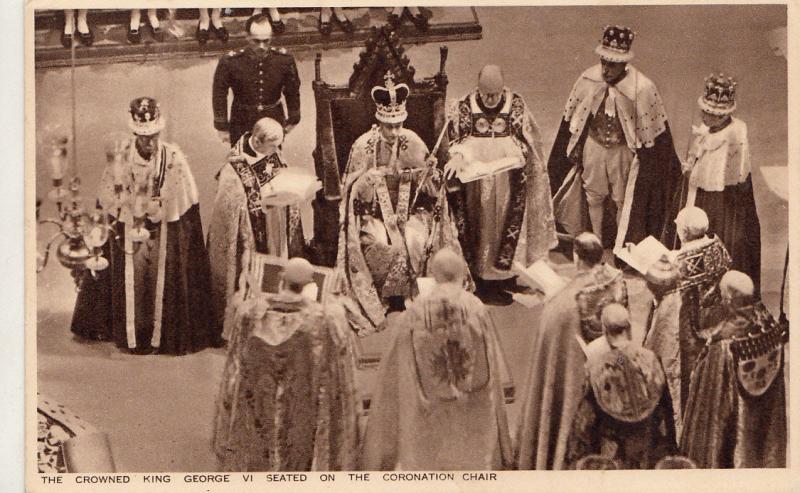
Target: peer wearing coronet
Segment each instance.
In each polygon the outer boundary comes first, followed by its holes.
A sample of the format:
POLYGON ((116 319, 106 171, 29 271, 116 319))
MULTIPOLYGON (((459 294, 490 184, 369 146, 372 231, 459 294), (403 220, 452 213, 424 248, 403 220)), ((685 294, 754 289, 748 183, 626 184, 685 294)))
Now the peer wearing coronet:
POLYGON ((94 339, 112 339, 121 347, 135 353, 187 354, 221 344, 221 328, 211 305, 196 302, 205 298, 210 290, 210 265, 204 240, 199 205, 199 195, 193 174, 181 148, 160 138, 166 122, 159 104, 154 98, 142 97, 132 100, 128 109, 130 129, 135 136, 122 144, 122 166, 108 166, 101 177, 98 202, 113 220, 113 236, 103 247, 103 257, 109 259, 110 266, 95 276, 88 270, 84 272, 72 322, 72 331, 82 337, 94 339), (121 194, 137 195, 145 200, 146 215, 137 200, 131 206, 121 201, 121 194))
POLYGON ((737 110, 736 97, 737 83, 730 77, 713 74, 706 78, 703 94, 697 101, 701 112, 702 124, 692 127, 692 140, 687 158, 683 165, 683 184, 676 192, 666 218, 662 240, 668 247, 675 247, 678 239, 673 221, 678 212, 685 207, 695 206, 705 211, 709 220, 709 233, 718 235, 730 254, 732 261, 732 269, 745 272, 754 281, 756 298, 760 298, 761 251, 760 224, 753 189, 748 132, 745 122, 731 115, 737 110))
POLYGON ((631 48, 636 34, 628 27, 608 26, 604 30, 602 40, 595 50, 601 62, 583 72, 573 87, 565 106, 562 120, 549 157, 548 168, 553 193, 556 223, 564 232, 573 237, 590 228, 600 238, 605 248, 613 246, 615 254, 629 243, 637 243, 648 236, 660 237, 666 206, 679 182, 680 168, 661 95, 652 81, 629 63, 635 57, 631 48))

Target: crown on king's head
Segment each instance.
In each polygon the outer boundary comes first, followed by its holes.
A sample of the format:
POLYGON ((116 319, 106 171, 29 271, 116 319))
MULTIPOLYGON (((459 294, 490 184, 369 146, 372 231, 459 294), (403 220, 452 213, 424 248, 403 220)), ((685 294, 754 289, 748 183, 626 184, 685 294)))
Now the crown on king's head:
POLYGON ((600 45, 598 45, 595 51, 602 58, 612 62, 627 62, 633 58, 633 54, 631 47, 634 40, 635 34, 633 30, 627 27, 614 25, 613 27, 609 25, 604 27, 603 36, 600 45))
POLYGON ((721 73, 717 75, 712 74, 705 78, 704 92, 698 103, 702 110, 715 115, 726 115, 732 113, 736 108, 736 103, 735 98, 737 82, 731 77, 727 77, 721 73))
POLYGON ((157 120, 160 115, 160 107, 155 99, 148 97, 140 97, 131 101, 130 106, 130 112, 133 120, 139 123, 146 123, 157 120))
POLYGON ((129 111, 131 118, 129 125, 135 134, 140 135, 152 135, 161 131, 164 127, 164 120, 161 115, 160 110, 160 106, 154 98, 148 97, 140 97, 131 101, 129 111))
POLYGON ((399 123, 404 121, 407 117, 406 103, 410 92, 409 86, 405 83, 395 84, 394 79, 394 74, 389 70, 384 77, 385 86, 377 86, 372 89, 371 94, 372 98, 376 105, 376 119, 381 122, 388 123, 399 123))

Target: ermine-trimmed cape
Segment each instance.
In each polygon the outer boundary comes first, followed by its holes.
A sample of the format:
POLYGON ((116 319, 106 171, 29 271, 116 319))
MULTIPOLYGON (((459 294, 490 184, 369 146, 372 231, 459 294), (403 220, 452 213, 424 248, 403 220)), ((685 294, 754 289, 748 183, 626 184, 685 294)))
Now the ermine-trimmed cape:
POLYGON ((624 132, 627 146, 635 155, 630 171, 620 221, 614 243, 614 250, 618 251, 628 242, 637 243, 649 235, 659 238, 663 228, 666 208, 679 184, 680 174, 680 162, 676 153, 661 96, 652 81, 630 64, 627 68, 628 74, 613 87, 603 81, 601 66, 597 64, 585 71, 576 81, 566 103, 562 121, 549 157, 548 168, 554 199, 554 212, 557 225, 565 232, 573 236, 590 229, 581 178, 582 152, 592 115, 597 111, 607 89, 616 102, 616 111, 624 132))

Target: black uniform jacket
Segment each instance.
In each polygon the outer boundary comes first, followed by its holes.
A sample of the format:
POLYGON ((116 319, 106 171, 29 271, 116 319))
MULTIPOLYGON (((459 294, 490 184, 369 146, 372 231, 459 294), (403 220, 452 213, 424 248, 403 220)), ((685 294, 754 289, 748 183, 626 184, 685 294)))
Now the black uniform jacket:
POLYGON ((214 116, 214 125, 217 130, 226 130, 230 132, 231 142, 235 142, 261 118, 270 117, 283 124, 296 125, 300 119, 300 101, 299 90, 300 82, 294 57, 282 49, 271 48, 266 55, 258 55, 250 47, 232 51, 221 57, 214 75, 212 100, 214 116), (230 117, 228 119, 228 95, 229 89, 233 91, 233 100, 230 117), (285 97, 286 111, 281 103, 281 95, 285 97))

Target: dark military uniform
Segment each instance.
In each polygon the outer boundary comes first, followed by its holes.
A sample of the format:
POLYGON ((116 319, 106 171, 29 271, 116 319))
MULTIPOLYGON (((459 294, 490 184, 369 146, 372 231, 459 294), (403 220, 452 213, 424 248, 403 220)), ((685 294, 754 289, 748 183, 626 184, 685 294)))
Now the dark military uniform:
POLYGON ((232 147, 245 132, 249 131, 258 120, 265 117, 273 118, 283 125, 296 125, 300 119, 300 101, 299 90, 300 82, 294 58, 283 49, 270 48, 270 52, 262 56, 247 47, 227 53, 220 59, 214 76, 212 101, 214 114, 214 125, 217 130, 230 132, 230 142, 232 147), (228 92, 231 88, 233 93, 230 121, 228 117, 228 92), (286 112, 280 98, 283 93, 286 103, 286 112))

